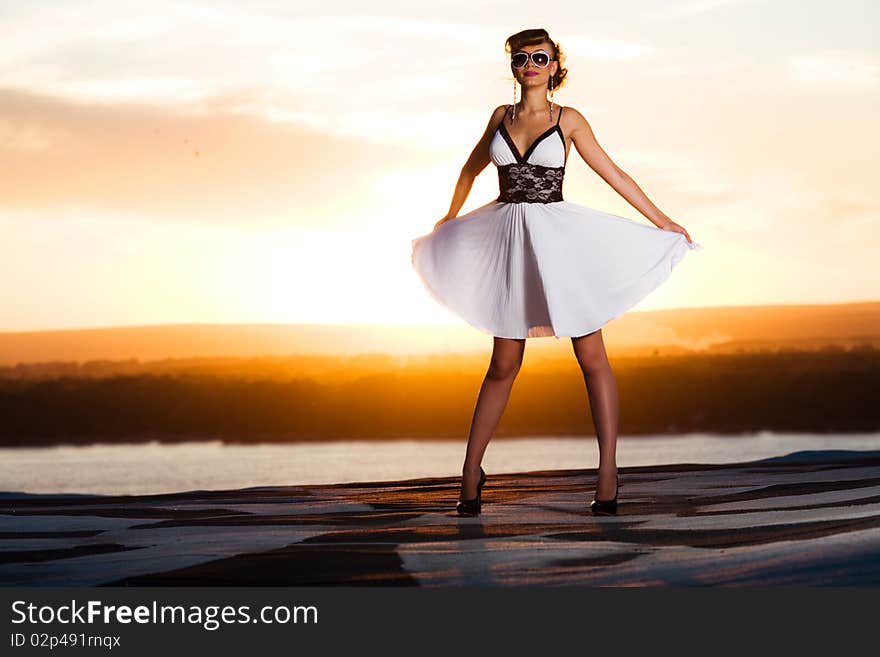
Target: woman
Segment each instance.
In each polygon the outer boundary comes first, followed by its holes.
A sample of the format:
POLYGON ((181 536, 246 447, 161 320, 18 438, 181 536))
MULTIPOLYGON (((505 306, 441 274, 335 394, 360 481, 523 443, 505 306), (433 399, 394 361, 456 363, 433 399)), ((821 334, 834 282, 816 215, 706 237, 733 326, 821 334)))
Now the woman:
POLYGON ((662 283, 688 250, 703 248, 692 241, 686 230, 658 209, 637 185, 600 147, 586 119, 575 108, 555 105, 553 93, 567 77, 561 50, 544 29, 529 29, 510 36, 505 45, 514 78, 514 102, 517 82, 522 90, 520 102, 495 108, 485 131, 462 170, 448 213, 435 225, 432 232, 412 240, 412 263, 430 295, 476 328, 494 336, 493 354, 474 409, 462 473, 462 486, 456 509, 460 515, 478 515, 481 510, 481 493, 486 477, 480 462, 507 403, 511 389, 522 362, 526 337, 569 336, 586 384, 599 446, 598 482, 590 508, 594 514, 616 514, 618 483, 616 457, 618 402, 616 381, 605 353, 601 327, 623 313, 662 283), (564 201, 561 194, 565 165, 572 143, 588 165, 655 226, 564 201), (498 168, 500 194, 496 200, 456 218, 477 175, 492 161, 498 168))

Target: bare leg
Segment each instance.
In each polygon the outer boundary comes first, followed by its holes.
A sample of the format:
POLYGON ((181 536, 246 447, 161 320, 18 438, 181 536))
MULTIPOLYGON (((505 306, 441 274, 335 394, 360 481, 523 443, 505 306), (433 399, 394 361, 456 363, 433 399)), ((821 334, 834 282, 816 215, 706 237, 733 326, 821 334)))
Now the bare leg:
POLYGON ((599 450, 599 467, 596 497, 603 500, 612 499, 616 493, 616 477, 617 471, 616 456, 619 410, 618 393, 616 380, 607 357, 601 331, 600 329, 592 333, 572 338, 572 345, 587 388, 594 426, 597 434, 599 450))
POLYGON ((477 399, 469 433, 465 460, 462 471, 462 489, 460 495, 461 500, 473 499, 476 495, 476 491, 480 476, 480 466, 487 446, 505 409, 513 383, 521 365, 525 346, 525 339, 503 338, 495 336, 492 357, 477 399))

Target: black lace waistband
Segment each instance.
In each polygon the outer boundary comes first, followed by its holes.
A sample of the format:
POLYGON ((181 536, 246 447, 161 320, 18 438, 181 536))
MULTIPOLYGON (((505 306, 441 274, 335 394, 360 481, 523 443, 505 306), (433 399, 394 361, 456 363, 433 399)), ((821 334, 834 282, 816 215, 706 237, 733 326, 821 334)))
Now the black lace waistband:
POLYGON ((499 185, 500 193, 496 201, 507 202, 529 202, 546 203, 562 201, 562 189, 565 167, 548 167, 540 165, 527 163, 514 163, 498 166, 499 185))

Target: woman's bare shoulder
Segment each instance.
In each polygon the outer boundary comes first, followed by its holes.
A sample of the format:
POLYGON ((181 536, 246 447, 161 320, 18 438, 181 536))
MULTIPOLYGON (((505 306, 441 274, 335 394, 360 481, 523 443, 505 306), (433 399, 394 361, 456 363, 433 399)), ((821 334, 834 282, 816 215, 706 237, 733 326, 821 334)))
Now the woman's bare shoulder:
POLYGON ((498 106, 493 110, 492 119, 495 122, 500 122, 503 118, 508 112, 511 106, 507 104, 503 104, 498 106))
POLYGON ((566 117, 571 122, 577 123, 586 122, 586 118, 575 106, 566 105, 562 107, 562 121, 566 121, 566 117))
POLYGON ((499 105, 493 110, 486 127, 486 133, 487 135, 491 133, 500 126, 509 107, 509 105, 499 105))
POLYGON ((572 106, 564 106, 560 122, 563 131, 570 135, 583 130, 591 130, 590 125, 587 119, 579 110, 572 106))

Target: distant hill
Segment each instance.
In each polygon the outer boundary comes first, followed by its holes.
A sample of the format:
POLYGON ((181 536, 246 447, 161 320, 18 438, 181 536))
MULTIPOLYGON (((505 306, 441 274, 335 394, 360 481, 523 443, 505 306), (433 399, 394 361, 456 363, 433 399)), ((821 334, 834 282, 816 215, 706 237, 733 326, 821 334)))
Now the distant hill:
MULTIPOLYGON (((0 365, 8 367, 18 364, 60 361, 131 360, 302 355, 347 356, 367 354, 414 355, 436 353, 485 353, 491 350, 492 338, 463 323, 448 325, 190 324, 180 324, 15 332, 0 332, 0 365)), ((787 348, 800 349, 819 349, 830 346, 851 347, 861 345, 880 346, 880 301, 854 303, 797 305, 733 306, 628 312, 602 329, 609 354, 628 355, 674 354, 691 352, 716 353, 787 348)), ((527 351, 537 355, 570 351, 569 338, 529 338, 527 351)))

